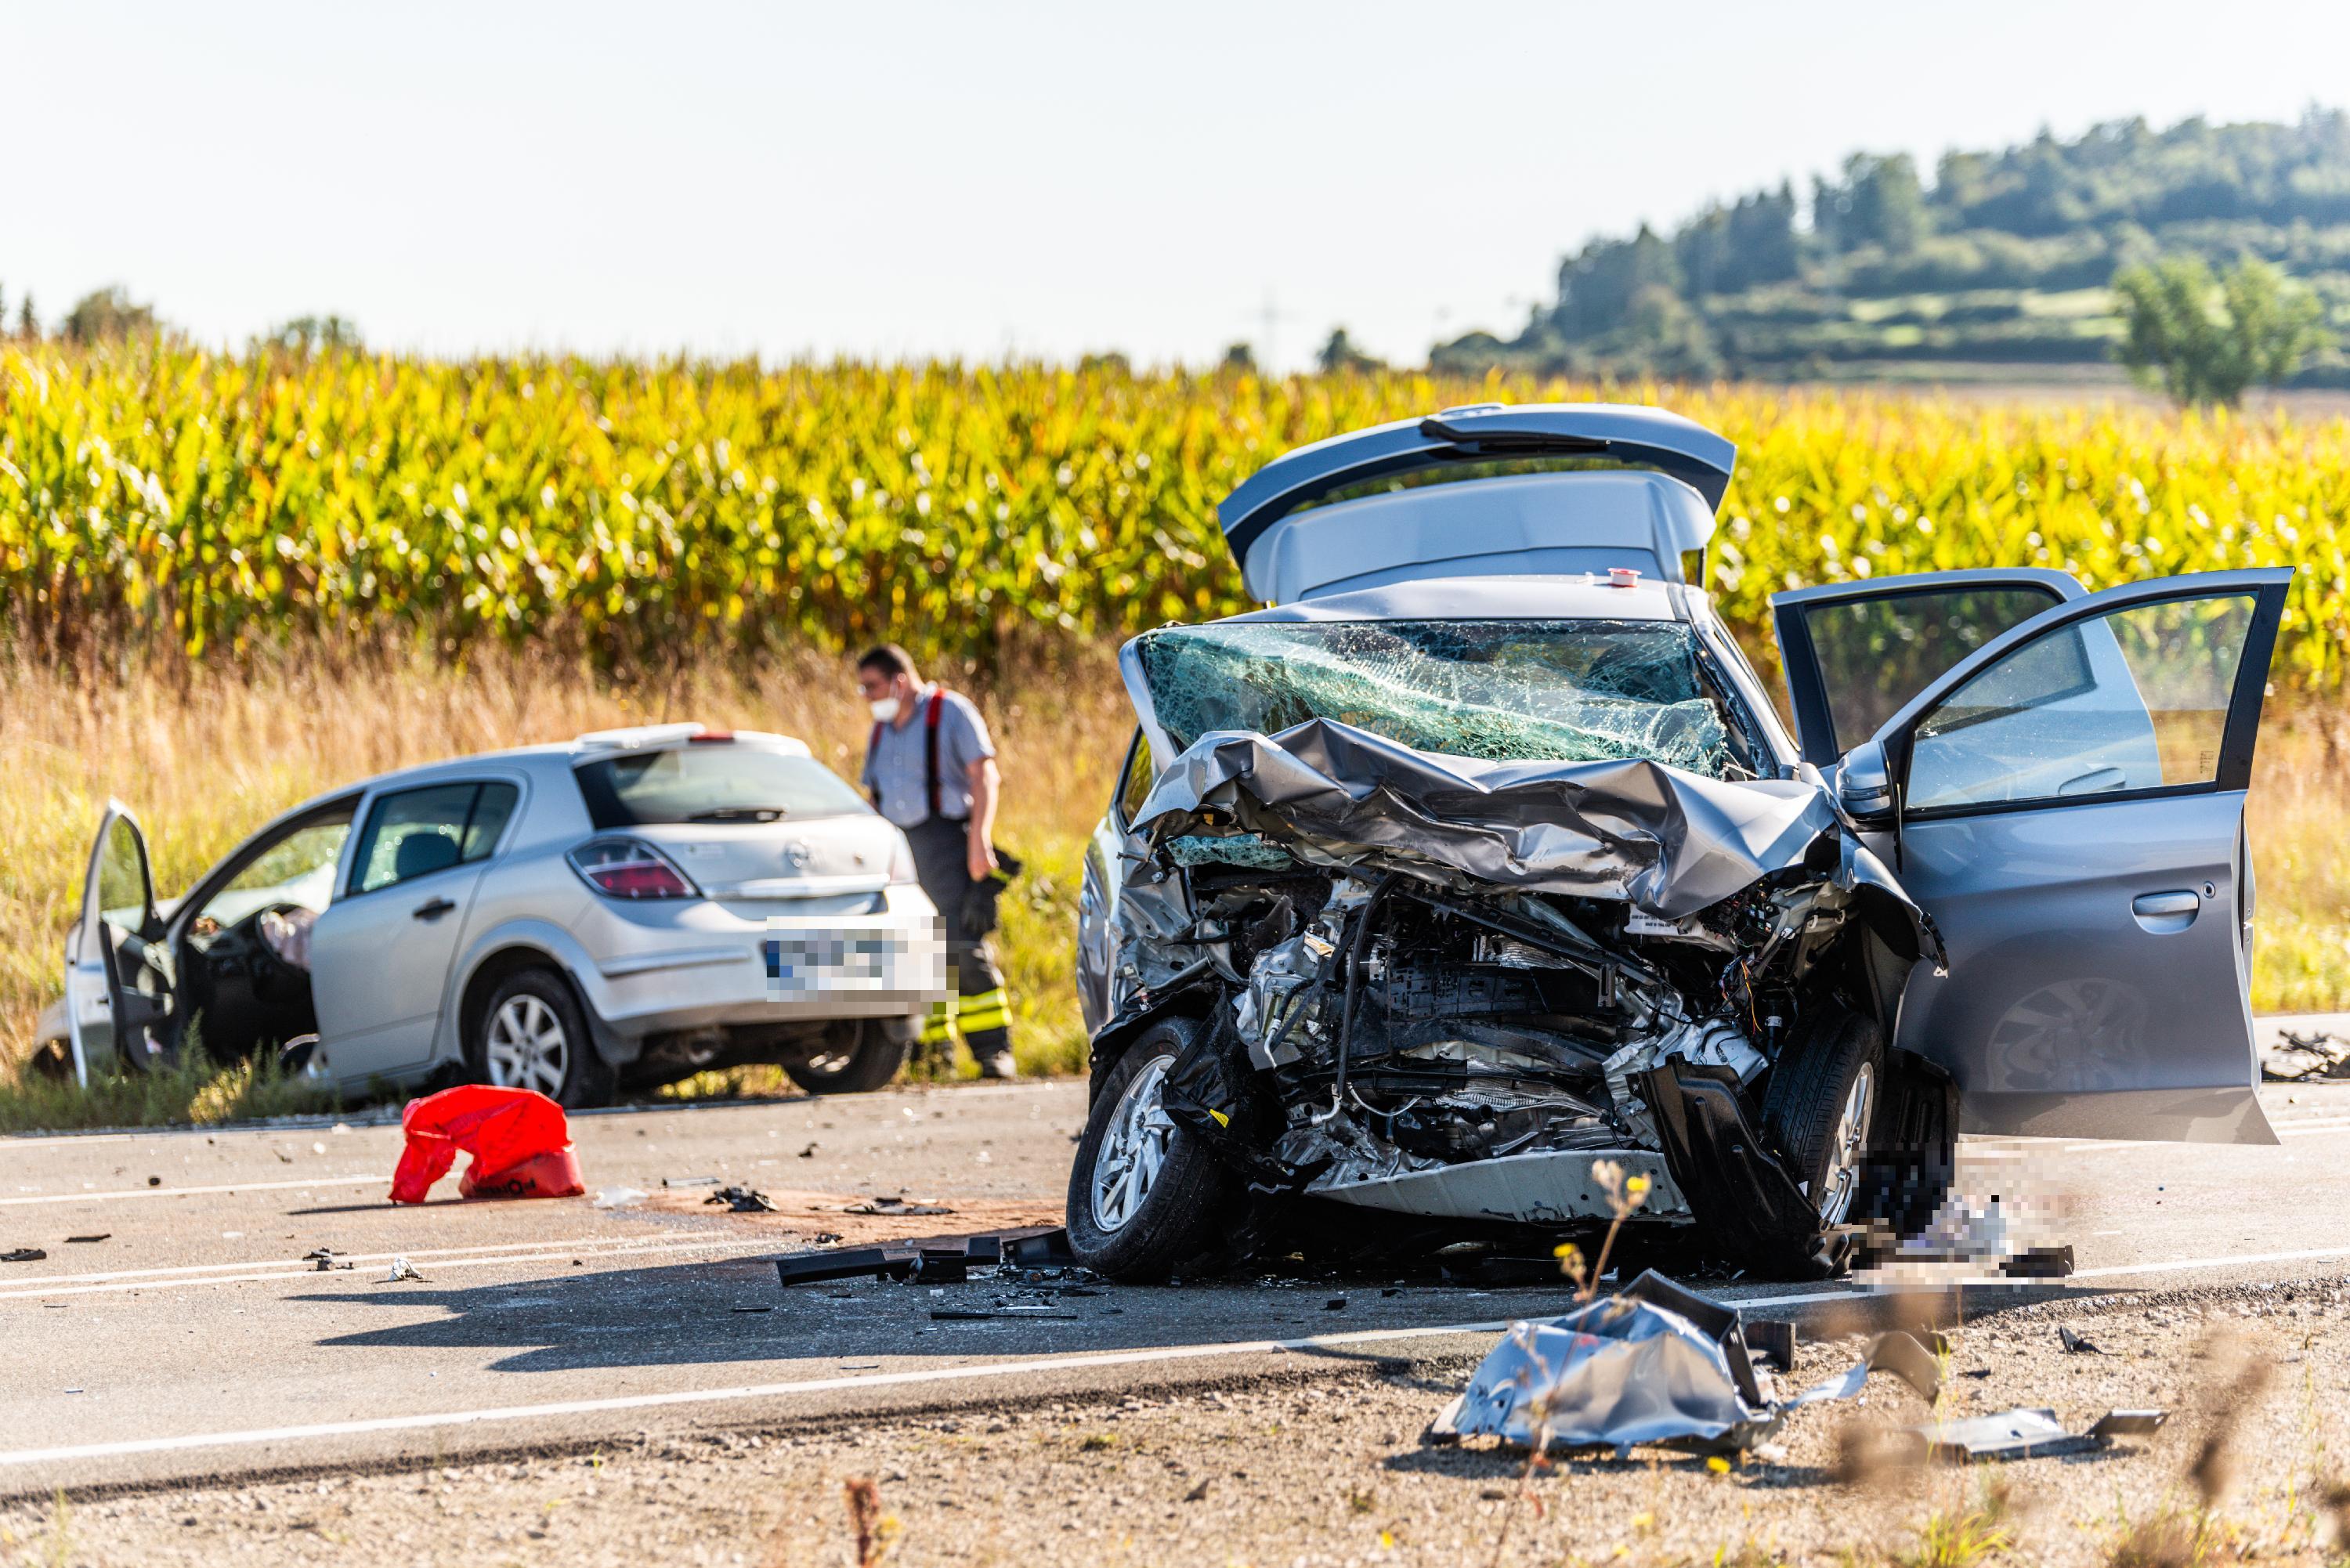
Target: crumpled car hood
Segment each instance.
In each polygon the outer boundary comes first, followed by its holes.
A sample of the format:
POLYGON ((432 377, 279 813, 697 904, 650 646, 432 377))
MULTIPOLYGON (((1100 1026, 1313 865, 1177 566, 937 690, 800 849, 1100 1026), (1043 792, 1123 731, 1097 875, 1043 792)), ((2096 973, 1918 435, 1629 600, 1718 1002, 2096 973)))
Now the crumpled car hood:
MULTIPOLYGON (((1154 842, 1238 828, 1284 846, 1310 863, 1449 872, 1480 884, 1562 895, 1623 899, 1663 919, 1678 919, 1732 896, 1766 876, 1795 866, 1838 819, 1823 786, 1804 781, 1716 781, 1649 761, 1493 762, 1413 750, 1344 722, 1316 718, 1273 735, 1232 730, 1210 732, 1170 761, 1134 818, 1135 830, 1154 842)), ((1892 888, 1891 877, 1871 859, 1859 879, 1892 888)))

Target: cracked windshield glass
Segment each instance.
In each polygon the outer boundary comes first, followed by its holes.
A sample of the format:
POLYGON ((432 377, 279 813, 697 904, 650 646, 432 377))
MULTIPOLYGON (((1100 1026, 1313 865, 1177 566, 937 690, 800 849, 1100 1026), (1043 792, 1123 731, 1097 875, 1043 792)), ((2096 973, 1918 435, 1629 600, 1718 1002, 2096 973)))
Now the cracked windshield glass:
POLYGON ((1215 729, 1276 732, 1315 717, 1341 722, 1419 750, 1487 760, 1596 761, 1648 758, 1714 778, 1752 776, 1734 734, 1701 675, 1692 632, 1674 623, 1507 621, 1250 623, 1161 629, 1138 639, 1137 649, 1159 722, 1180 747, 1215 729))

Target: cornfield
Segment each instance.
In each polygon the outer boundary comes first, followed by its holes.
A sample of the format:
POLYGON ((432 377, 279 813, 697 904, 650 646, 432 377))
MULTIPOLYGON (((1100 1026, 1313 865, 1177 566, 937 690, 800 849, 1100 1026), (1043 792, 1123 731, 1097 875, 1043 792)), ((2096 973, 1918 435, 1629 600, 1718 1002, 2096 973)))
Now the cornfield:
POLYGON ((1740 463, 1710 569, 1732 624, 1759 635, 1770 593, 1797 583, 1996 563, 2057 565, 2095 587, 2141 576, 2255 565, 2298 565, 2279 677, 2307 693, 2339 690, 2350 629, 2350 430, 2340 421, 1964 404, 1887 395, 1588 387, 1381 373, 1289 379, 1026 367, 824 367, 519 358, 451 363, 369 356, 223 358, 169 345, 80 351, 23 345, 0 349, 0 625, 28 650, 212 654, 353 634, 450 656, 488 641, 570 649, 613 666, 790 644, 831 648, 882 636, 983 662, 1035 636, 1112 634, 1246 607, 1213 521, 1215 501, 1267 459, 1303 441, 1457 402, 1593 397, 1665 401, 1739 442, 1740 463))

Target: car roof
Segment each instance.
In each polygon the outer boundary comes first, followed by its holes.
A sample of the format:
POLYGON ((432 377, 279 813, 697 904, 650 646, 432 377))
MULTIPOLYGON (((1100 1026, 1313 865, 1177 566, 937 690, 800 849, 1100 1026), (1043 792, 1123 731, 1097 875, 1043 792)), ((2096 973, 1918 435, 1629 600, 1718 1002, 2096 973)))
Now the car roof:
POLYGON ((1598 574, 1426 577, 1295 601, 1234 616, 1216 624, 1328 621, 1492 619, 1690 621, 1689 592, 1644 576, 1621 587, 1598 574))
POLYGON ((273 820, 298 815, 371 789, 432 782, 476 771, 486 764, 535 773, 566 770, 581 761, 598 757, 674 750, 697 742, 733 742, 801 756, 813 755, 806 743, 795 738, 768 732, 712 729, 696 722, 638 726, 588 732, 571 740, 467 753, 360 778, 315 795, 273 820))

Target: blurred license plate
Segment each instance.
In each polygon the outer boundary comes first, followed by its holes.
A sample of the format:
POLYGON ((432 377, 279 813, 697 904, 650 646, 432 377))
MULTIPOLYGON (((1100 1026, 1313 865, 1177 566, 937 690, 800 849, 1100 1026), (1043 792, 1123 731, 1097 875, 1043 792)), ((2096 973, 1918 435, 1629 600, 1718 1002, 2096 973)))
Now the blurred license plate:
POLYGON ((788 994, 829 990, 887 989, 891 982, 895 955, 904 948, 904 937, 889 931, 856 931, 768 937, 763 944, 769 989, 788 994))

